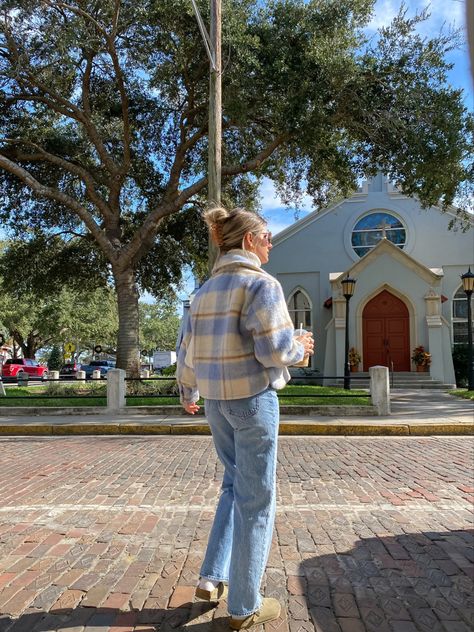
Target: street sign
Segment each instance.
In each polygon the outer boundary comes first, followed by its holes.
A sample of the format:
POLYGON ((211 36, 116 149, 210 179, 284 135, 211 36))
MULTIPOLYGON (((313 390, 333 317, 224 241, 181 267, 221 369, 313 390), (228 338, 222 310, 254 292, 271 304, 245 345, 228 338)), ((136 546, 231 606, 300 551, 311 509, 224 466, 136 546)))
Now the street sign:
POLYGON ((64 346, 64 350, 66 354, 70 354, 74 352, 76 349, 76 348, 75 344, 71 342, 67 342, 64 346))

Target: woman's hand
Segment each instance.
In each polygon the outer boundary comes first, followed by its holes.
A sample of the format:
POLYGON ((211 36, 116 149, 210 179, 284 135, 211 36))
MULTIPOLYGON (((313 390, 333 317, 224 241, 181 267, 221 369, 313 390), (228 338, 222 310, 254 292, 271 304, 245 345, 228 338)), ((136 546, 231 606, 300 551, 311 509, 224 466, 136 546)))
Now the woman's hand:
POLYGON ((183 404, 183 408, 184 408, 186 412, 193 415, 199 411, 200 407, 200 406, 195 403, 185 403, 187 404, 183 404))
POLYGON ((314 340, 312 332, 308 332, 299 336, 295 336, 295 339, 303 345, 305 353, 304 352, 305 357, 309 356, 314 354, 314 340))

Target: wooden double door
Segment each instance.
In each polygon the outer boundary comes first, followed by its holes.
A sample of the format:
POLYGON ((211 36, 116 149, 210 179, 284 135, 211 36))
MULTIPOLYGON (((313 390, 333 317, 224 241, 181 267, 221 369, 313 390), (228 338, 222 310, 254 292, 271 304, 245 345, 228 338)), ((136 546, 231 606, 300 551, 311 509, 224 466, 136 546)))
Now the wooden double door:
POLYGON ((368 302, 363 311, 363 348, 364 368, 367 372, 370 366, 381 365, 391 368, 393 362, 393 371, 410 371, 411 367, 410 362, 409 315, 406 305, 398 298, 386 290, 384 290, 368 302))

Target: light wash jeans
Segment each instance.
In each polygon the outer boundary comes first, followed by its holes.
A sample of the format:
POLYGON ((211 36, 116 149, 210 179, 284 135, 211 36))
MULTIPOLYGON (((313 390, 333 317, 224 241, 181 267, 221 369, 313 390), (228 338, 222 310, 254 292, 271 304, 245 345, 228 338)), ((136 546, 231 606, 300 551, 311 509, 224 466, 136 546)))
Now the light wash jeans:
POLYGON ((228 605, 229 614, 239 616, 251 614, 261 606, 260 584, 267 562, 271 544, 275 512, 277 447, 279 419, 279 407, 276 392, 270 388, 255 396, 236 400, 206 400, 205 405, 207 419, 211 428, 216 451, 225 468, 221 493, 201 570, 201 577, 229 582, 228 605))

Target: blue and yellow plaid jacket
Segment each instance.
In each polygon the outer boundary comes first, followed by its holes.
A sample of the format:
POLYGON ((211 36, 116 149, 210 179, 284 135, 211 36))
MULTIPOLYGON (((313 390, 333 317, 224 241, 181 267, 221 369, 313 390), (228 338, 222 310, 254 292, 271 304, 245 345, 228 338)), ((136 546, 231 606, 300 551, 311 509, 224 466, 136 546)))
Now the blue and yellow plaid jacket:
POLYGON ((303 345, 294 339, 294 331, 280 283, 261 268, 260 260, 252 253, 241 250, 232 250, 219 258, 208 281, 200 288, 192 302, 177 360, 177 379, 182 403, 197 402, 200 396, 208 399, 229 400, 249 397, 263 391, 269 386, 279 390, 291 379, 287 367, 301 361, 304 355, 303 345))

